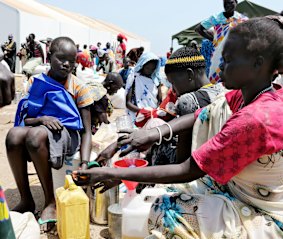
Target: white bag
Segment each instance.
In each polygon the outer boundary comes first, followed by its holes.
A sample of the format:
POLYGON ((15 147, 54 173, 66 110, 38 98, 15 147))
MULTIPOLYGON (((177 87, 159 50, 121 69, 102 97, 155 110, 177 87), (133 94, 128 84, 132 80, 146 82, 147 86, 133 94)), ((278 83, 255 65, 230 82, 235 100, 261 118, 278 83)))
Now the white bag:
POLYGON ((10 210, 10 214, 12 223, 16 238, 19 239, 40 239, 40 228, 33 214, 29 212, 24 213, 22 214, 17 212, 11 211, 10 210))
POLYGON ((92 136, 92 149, 98 154, 111 144, 116 141, 117 141, 118 137, 116 125, 115 123, 106 124, 102 123, 101 125, 95 134, 95 135, 92 136))
POLYGON ((112 104, 114 108, 119 109, 125 109, 126 107, 126 103, 125 90, 124 88, 120 88, 117 92, 117 93, 111 96, 109 96, 109 100, 110 99, 112 104))

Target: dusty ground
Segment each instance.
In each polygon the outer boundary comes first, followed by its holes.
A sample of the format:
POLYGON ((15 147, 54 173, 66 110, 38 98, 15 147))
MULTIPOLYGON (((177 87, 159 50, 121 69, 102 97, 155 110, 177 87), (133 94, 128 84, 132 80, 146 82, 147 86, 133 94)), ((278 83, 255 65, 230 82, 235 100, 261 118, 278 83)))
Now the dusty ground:
MULTIPOLYGON (((19 193, 16 185, 11 171, 9 165, 6 154, 5 143, 5 139, 9 129, 13 127, 14 117, 17 105, 14 103, 1 109, 0 110, 0 162, 1 168, 0 181, 4 189, 9 208, 13 208, 20 200, 19 193)), ((35 200, 36 206, 36 210, 43 210, 44 201, 43 192, 38 178, 33 167, 32 163, 28 164, 29 179, 32 193, 35 200)), ((100 226, 91 224, 91 238, 95 239, 108 238, 108 231, 107 227, 100 226)), ((114 110, 114 112, 110 119, 110 120, 114 120, 118 116, 124 114, 124 110, 114 110)), ((16 89, 22 92, 22 79, 18 78, 16 81, 16 89)), ((59 238, 53 234, 42 234, 41 237, 43 239, 47 238, 50 239, 55 239, 59 238)))

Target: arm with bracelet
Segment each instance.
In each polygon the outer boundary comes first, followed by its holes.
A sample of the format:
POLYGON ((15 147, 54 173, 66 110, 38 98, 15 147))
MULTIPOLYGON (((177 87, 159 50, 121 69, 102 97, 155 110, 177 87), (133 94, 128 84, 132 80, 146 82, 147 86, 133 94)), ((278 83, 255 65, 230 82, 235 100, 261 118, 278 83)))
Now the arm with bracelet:
POLYGON ((169 122, 157 127, 148 130, 142 129, 132 131, 132 130, 123 131, 123 133, 129 133, 129 135, 120 139, 117 145, 122 146, 128 144, 128 148, 121 153, 121 156, 123 156, 135 149, 138 149, 139 151, 143 151, 147 149, 155 143, 157 143, 157 145, 161 144, 163 139, 168 141, 172 139, 173 135, 175 135, 185 130, 191 129, 193 126, 195 121, 195 117, 193 113, 176 118, 169 122))

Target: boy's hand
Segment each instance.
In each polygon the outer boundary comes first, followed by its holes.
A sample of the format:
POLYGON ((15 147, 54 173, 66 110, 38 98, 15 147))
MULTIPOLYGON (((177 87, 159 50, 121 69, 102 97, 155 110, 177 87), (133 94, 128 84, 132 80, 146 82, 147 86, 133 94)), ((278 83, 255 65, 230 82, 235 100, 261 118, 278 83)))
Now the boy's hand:
POLYGON ((60 121, 56 118, 51 116, 42 116, 44 117, 40 117, 40 124, 45 126, 49 129, 53 131, 61 131, 63 128, 64 127, 60 121))

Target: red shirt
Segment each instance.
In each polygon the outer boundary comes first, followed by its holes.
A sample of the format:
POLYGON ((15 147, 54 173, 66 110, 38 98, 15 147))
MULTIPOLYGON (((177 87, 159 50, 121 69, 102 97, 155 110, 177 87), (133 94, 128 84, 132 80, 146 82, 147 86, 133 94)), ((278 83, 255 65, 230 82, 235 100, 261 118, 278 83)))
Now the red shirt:
POLYGON ((219 133, 209 140, 198 149, 193 152, 192 155, 199 167, 218 182, 225 185, 231 178, 239 173, 248 165, 264 155, 270 155, 283 149, 283 99, 282 95, 283 91, 282 89, 275 92, 267 92, 263 94, 256 100, 245 107, 239 110, 242 95, 237 91, 230 92, 227 100, 233 112, 233 114, 223 127, 219 133))
POLYGON ((125 50, 126 52, 126 45, 123 41, 120 45, 120 46, 124 52, 125 50))

